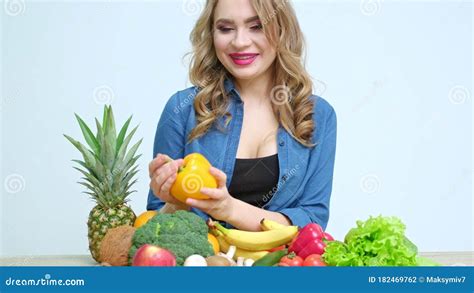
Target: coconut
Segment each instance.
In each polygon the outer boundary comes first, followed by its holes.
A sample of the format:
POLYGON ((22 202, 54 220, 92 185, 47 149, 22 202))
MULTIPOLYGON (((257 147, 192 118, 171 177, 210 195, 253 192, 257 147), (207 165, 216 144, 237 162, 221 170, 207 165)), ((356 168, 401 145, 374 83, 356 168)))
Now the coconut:
POLYGON ((135 228, 127 225, 123 225, 115 228, 109 229, 101 242, 100 249, 100 259, 102 263, 106 263, 112 266, 128 266, 128 261, 129 251, 132 245, 132 238, 135 232, 135 228))

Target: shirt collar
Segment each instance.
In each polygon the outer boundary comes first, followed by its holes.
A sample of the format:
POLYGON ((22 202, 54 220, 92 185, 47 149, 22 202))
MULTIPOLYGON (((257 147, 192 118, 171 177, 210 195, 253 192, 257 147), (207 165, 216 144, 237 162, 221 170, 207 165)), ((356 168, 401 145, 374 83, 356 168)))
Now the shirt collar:
POLYGON ((235 87, 234 83, 231 78, 227 77, 224 81, 224 87, 227 93, 228 93, 235 89, 235 87))
POLYGON ((229 95, 234 99, 238 101, 242 101, 237 89, 232 79, 232 78, 227 77, 224 81, 224 87, 226 91, 227 94, 231 94, 229 95))

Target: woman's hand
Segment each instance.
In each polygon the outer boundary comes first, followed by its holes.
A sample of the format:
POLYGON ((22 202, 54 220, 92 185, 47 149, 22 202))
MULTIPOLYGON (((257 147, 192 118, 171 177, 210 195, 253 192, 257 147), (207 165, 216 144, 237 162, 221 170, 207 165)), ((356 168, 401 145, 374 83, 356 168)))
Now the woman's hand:
POLYGON ((228 221, 232 216, 234 209, 234 205, 235 199, 230 195, 226 186, 226 182, 227 178, 226 174, 222 171, 212 166, 209 171, 212 175, 216 178, 218 186, 217 188, 202 188, 200 193, 207 195, 211 199, 201 200, 189 198, 186 200, 186 204, 194 207, 199 209, 207 214, 211 216, 215 219, 223 221, 228 221))
POLYGON ((156 158, 151 161, 149 165, 150 187, 156 197, 162 200, 162 201, 176 205, 180 207, 185 207, 185 204, 182 203, 170 194, 170 190, 172 185, 176 181, 178 168, 183 165, 184 159, 173 160, 166 155, 158 154, 156 158))

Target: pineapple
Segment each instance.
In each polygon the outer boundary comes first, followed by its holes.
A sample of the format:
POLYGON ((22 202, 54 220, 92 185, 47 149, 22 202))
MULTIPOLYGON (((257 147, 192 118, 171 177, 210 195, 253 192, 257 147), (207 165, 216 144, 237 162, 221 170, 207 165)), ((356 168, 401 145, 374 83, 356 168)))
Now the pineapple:
POLYGON ((138 126, 133 129, 126 137, 126 133, 132 117, 127 120, 117 136, 112 108, 106 105, 104 110, 102 126, 96 118, 97 135, 93 134, 90 129, 79 116, 75 115, 85 139, 90 149, 69 136, 64 135, 82 154, 84 161, 72 160, 83 168, 73 167, 84 175, 79 183, 87 188, 86 192, 97 205, 91 210, 88 220, 88 230, 89 248, 94 259, 100 263, 99 249, 100 251, 100 244, 108 229, 124 225, 133 226, 136 216, 132 209, 126 204, 128 196, 136 190, 130 190, 137 180, 132 180, 138 171, 138 167, 135 163, 141 155, 134 156, 143 139, 141 139, 127 151, 128 146, 138 126))

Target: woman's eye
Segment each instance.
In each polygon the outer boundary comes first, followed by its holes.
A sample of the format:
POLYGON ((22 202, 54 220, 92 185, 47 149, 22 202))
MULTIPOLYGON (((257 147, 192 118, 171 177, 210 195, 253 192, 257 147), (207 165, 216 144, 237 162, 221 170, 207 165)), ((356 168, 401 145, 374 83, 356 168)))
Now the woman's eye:
POLYGON ((226 27, 218 27, 218 30, 225 33, 228 32, 229 32, 233 29, 232 28, 226 27))
POLYGON ((255 25, 250 28, 253 30, 262 30, 263 28, 264 27, 260 24, 256 25, 255 25))

